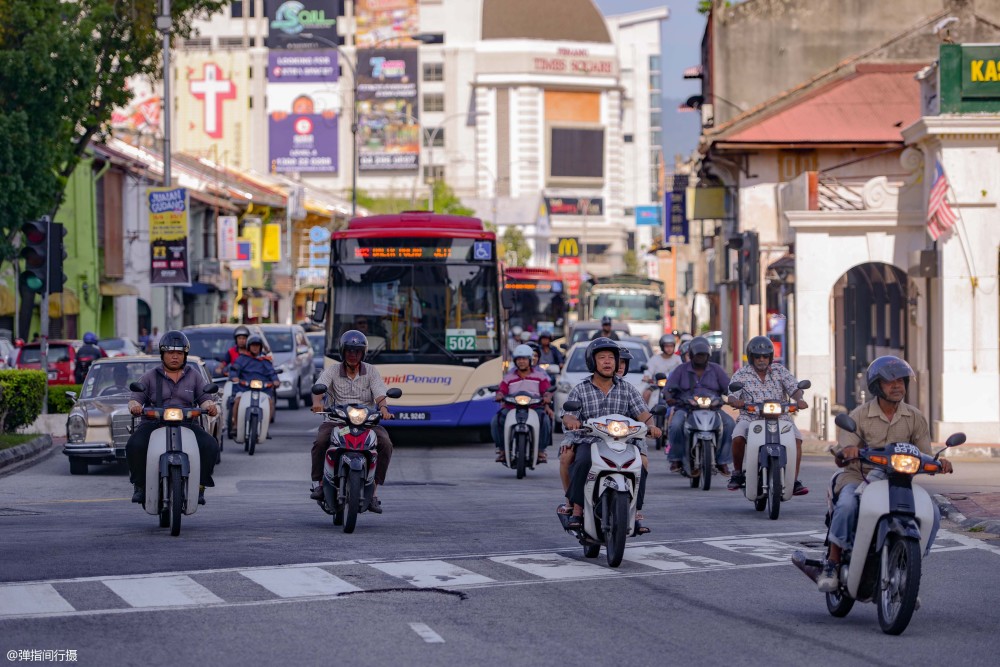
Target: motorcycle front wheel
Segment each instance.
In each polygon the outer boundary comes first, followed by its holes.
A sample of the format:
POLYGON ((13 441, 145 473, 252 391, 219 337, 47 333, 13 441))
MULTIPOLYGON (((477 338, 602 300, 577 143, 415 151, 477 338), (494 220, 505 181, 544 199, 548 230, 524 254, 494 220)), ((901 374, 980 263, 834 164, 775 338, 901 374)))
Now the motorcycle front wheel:
POLYGON ((256 415, 254 415, 250 418, 245 435, 245 441, 247 444, 247 451, 250 456, 254 455, 258 437, 258 419, 256 415))
POLYGON ((361 471, 357 470, 351 470, 348 477, 347 492, 345 501, 346 509, 346 514, 344 522, 344 533, 352 533, 355 528, 358 511, 362 496, 361 471))
POLYGON ((758 467, 757 472, 757 482, 758 496, 753 499, 755 510, 761 512, 766 508, 767 502, 767 497, 762 492, 764 485, 766 469, 758 467))
POLYGON ((839 618, 845 617, 850 612, 854 605, 855 600, 847 595, 842 589, 835 592, 825 594, 827 609, 832 616, 839 618))
POLYGON ((708 491, 711 487, 711 483, 713 474, 714 455, 714 447, 704 442, 702 446, 701 469, 701 478, 700 482, 702 490, 708 491))
POLYGON ((605 535, 607 562, 610 567, 619 567, 623 558, 628 529, 628 513, 630 502, 628 493, 624 491, 607 491, 608 496, 607 513, 603 520, 605 535))
POLYGON ((519 433, 516 437, 515 453, 516 461, 516 475, 517 479, 525 478, 527 461, 527 435, 524 433, 519 433))
POLYGON ((184 497, 184 482, 180 468, 176 466, 171 466, 169 473, 169 478, 170 497, 169 501, 170 517, 170 534, 173 536, 178 536, 180 532, 183 509, 184 497))
POLYGON ((779 515, 782 498, 781 475, 781 469, 776 458, 772 458, 769 462, 768 474, 769 482, 767 497, 768 515, 771 520, 776 520, 779 515))
POLYGON ((886 571, 881 573, 880 581, 887 582, 879 586, 877 606, 879 623, 884 634, 899 635, 906 629, 915 610, 921 575, 921 556, 919 543, 916 539, 895 535, 890 536, 883 548, 888 550, 888 558, 884 559, 886 571))

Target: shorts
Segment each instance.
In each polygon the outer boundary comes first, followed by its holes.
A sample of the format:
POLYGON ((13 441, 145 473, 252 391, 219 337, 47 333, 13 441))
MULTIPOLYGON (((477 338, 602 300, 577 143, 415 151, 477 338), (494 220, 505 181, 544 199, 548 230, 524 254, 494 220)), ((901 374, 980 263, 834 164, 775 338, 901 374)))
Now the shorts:
MULTIPOLYGON (((741 419, 736 422, 735 427, 732 433, 732 438, 741 437, 746 439, 751 421, 747 419, 741 419)), ((794 436, 796 440, 802 440, 802 434, 794 423, 786 420, 780 420, 785 423, 791 423, 794 436)))

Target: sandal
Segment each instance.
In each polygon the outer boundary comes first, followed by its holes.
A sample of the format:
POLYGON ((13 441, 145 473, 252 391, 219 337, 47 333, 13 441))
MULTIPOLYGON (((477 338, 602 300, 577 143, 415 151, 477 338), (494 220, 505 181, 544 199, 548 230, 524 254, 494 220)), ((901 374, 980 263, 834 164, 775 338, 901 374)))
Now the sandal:
POLYGON ((495 462, 504 463, 506 463, 506 459, 505 452, 501 450, 499 450, 495 459, 495 462))
POLYGON ((570 530, 582 530, 584 527, 584 523, 582 515, 572 515, 565 527, 570 530))
POLYGON ((641 535, 649 533, 650 529, 642 524, 641 522, 644 518, 643 514, 637 510, 635 518, 635 535, 641 535))
POLYGON ((547 463, 548 461, 547 457, 547 453, 543 451, 539 451, 537 457, 537 462, 540 463, 547 463))
POLYGON ((557 507, 557 514, 572 516, 572 504, 567 502, 562 504, 557 507))

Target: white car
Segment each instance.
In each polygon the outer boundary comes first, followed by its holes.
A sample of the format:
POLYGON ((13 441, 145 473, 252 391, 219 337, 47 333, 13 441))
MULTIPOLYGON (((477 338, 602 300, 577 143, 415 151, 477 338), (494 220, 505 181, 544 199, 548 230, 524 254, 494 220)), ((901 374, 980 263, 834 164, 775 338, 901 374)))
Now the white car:
MULTIPOLYGON (((554 398, 556 419, 561 421, 562 413, 562 406, 572 388, 592 374, 586 368, 585 352, 590 341, 583 341, 573 345, 566 354, 566 361, 557 379, 554 398)), ((644 386, 641 381, 643 374, 643 369, 648 363, 647 345, 641 342, 629 341, 620 341, 620 345, 625 347, 633 354, 626 380, 641 390, 644 386)))

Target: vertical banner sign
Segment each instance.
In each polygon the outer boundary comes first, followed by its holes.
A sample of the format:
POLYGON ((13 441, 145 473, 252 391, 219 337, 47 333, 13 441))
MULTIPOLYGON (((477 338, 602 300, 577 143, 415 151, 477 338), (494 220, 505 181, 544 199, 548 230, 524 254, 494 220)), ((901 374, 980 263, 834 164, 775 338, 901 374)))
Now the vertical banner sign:
POLYGON ((686 192, 688 179, 688 175, 674 175, 673 190, 665 194, 664 242, 671 245, 684 244, 689 243, 689 224, 687 219, 686 198, 686 192))
POLYGON ((320 48, 325 44, 311 37, 315 36, 339 45, 343 45, 343 40, 338 33, 337 24, 338 17, 343 16, 343 0, 265 0, 265 11, 268 21, 269 29, 265 44, 268 49, 309 48, 320 48), (311 36, 304 38, 303 33, 311 36))
POLYGON ((237 259, 237 248, 238 224, 236 216, 221 216, 217 218, 217 231, 218 259, 222 261, 228 261, 237 259))
POLYGON ((356 44, 359 48, 373 47, 377 44, 381 46, 411 46, 417 43, 405 36, 420 33, 418 0, 355 0, 356 44))
POLYGON ((269 223, 264 225, 261 258, 262 262, 281 262, 281 225, 277 223, 269 223))
POLYGON ((340 99, 336 85, 338 78, 337 51, 328 49, 319 51, 277 50, 268 52, 267 108, 269 133, 269 161, 271 172, 338 172, 338 132, 340 99))
POLYGON ((237 237, 237 253, 236 258, 229 263, 231 271, 244 270, 248 270, 252 268, 251 264, 252 252, 252 243, 244 237, 237 237))
POLYGON ((191 284, 190 279, 188 243, 189 222, 188 217, 188 197, 186 188, 169 188, 155 187, 146 189, 149 209, 149 233, 151 252, 151 284, 162 286, 187 286, 191 284))
POLYGON ((418 168, 421 132, 418 119, 418 53, 416 49, 358 49, 358 55, 359 171, 390 170, 414 170, 418 168))
POLYGON ((243 228, 243 238, 251 243, 251 252, 250 261, 252 269, 262 269, 261 247, 262 243, 262 226, 259 224, 245 224, 243 228))

